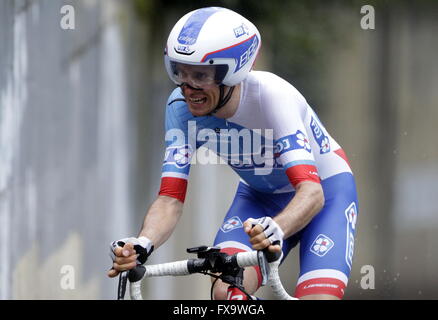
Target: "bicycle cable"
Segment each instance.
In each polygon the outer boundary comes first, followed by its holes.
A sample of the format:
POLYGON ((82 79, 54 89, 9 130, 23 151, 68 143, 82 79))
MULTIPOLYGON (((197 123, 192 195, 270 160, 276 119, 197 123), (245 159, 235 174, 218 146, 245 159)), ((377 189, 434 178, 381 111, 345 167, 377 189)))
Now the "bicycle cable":
MULTIPOLYGON (((207 272, 198 272, 205 275, 208 275, 216 279, 212 282, 212 283, 210 291, 210 299, 213 300, 213 294, 214 286, 219 279, 223 280, 222 274, 221 276, 220 276, 207 272)), ((244 288, 239 286, 237 283, 231 282, 225 282, 225 281, 223 282, 236 287, 241 291, 247 296, 248 300, 254 300, 254 299, 250 294, 246 292, 244 288)))

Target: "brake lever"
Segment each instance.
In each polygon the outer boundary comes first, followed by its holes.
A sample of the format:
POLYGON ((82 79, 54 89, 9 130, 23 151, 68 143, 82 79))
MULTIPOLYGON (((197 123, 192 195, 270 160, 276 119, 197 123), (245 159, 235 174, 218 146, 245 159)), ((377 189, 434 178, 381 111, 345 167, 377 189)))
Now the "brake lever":
MULTIPOLYGON (((281 250, 278 252, 272 252, 268 250, 268 247, 267 247, 261 251, 265 252, 264 253, 266 257, 268 263, 274 262, 275 261, 279 259, 280 259, 282 251, 281 250)), ((272 245, 280 245, 280 241, 278 240, 277 240, 273 242, 272 245)))
POLYGON ((146 271, 146 270, 145 266, 141 265, 137 265, 134 269, 129 269, 131 270, 121 272, 119 277, 118 288, 118 295, 117 300, 124 300, 125 292, 126 294, 127 281, 131 282, 135 282, 140 281, 143 277, 146 271))
POLYGON ((143 278, 146 271, 146 267, 142 265, 137 265, 136 267, 130 270, 129 269, 128 278, 130 282, 135 282, 139 281, 143 278))
MULTIPOLYGON (((279 252, 272 252, 267 249, 269 248, 264 248, 266 249, 260 250, 258 252, 257 257, 262 277, 262 281, 261 285, 263 286, 267 284, 269 278, 270 270, 270 263, 278 260, 281 256, 281 251, 279 252)), ((272 243, 272 245, 277 245, 281 243, 277 240, 272 243)))
POLYGON ((124 300, 125 295, 126 291, 128 276, 128 271, 124 271, 120 273, 119 277, 118 288, 117 293, 118 291, 117 300, 124 300))
POLYGON ((260 270, 262 278, 261 286, 265 286, 267 284, 269 276, 270 271, 270 267, 265 254, 262 250, 259 250, 257 253, 257 257, 258 263, 260 270))

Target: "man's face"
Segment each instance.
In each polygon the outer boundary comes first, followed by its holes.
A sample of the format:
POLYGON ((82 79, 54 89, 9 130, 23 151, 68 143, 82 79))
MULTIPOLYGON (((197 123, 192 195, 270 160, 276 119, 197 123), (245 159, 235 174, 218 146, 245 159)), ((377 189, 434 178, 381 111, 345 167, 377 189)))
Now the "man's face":
POLYGON ((215 66, 196 66, 180 64, 176 67, 178 80, 185 84, 181 88, 191 113, 195 116, 205 116, 212 112, 218 104, 220 92, 219 87, 215 80, 215 66))

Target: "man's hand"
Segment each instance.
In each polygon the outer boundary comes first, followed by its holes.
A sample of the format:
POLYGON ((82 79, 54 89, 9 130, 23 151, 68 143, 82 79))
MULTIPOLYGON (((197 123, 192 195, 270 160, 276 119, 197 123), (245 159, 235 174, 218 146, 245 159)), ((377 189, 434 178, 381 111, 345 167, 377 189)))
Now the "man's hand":
POLYGON ((117 276, 120 272, 132 269, 137 266, 137 256, 136 252, 132 243, 127 243, 122 247, 118 246, 113 250, 114 254, 113 264, 112 268, 108 271, 107 275, 112 278, 117 276))
POLYGON ((243 223, 244 230, 250 237, 250 242, 254 250, 262 250, 267 247, 269 251, 274 252, 280 252, 282 246, 284 234, 280 227, 272 218, 268 217, 257 219, 250 218, 243 223), (280 245, 272 245, 272 243, 277 240, 280 240, 280 245))
POLYGON ((113 264, 112 269, 108 271, 108 276, 113 277, 117 276, 120 272, 132 269, 138 265, 144 264, 151 253, 154 247, 152 243, 148 238, 144 237, 137 238, 127 238, 116 241, 113 241, 110 245, 110 256, 113 260, 113 264))

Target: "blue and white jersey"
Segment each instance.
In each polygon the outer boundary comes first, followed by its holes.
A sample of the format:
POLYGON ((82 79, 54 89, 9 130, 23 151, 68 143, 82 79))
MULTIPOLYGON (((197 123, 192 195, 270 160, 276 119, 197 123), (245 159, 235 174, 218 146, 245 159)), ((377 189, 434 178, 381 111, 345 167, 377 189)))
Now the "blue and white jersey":
MULTIPOLYGON (((346 156, 338 143, 333 139, 303 96, 288 82, 269 72, 252 71, 241 85, 240 103, 235 114, 226 120, 213 116, 194 117, 190 112, 179 87, 174 90, 168 100, 166 110, 166 151, 162 168, 162 186, 160 194, 174 195, 187 183, 191 163, 206 161, 195 154, 202 145, 215 153, 237 173, 245 184, 258 191, 269 193, 281 193, 294 191, 294 187, 303 180, 319 181, 344 172, 351 172, 346 156)), ((181 199, 181 193, 177 197, 181 199)))

